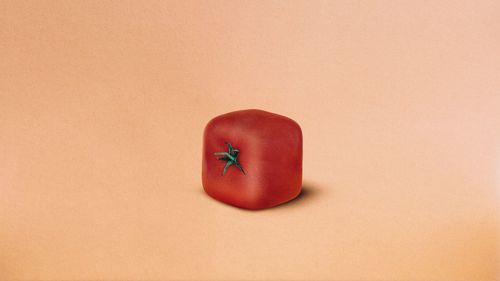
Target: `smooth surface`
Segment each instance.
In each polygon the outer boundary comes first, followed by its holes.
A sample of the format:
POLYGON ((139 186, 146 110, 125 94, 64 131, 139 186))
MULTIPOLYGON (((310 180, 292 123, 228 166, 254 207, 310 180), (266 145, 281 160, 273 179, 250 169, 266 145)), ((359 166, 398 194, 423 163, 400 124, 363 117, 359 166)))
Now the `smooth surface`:
POLYGON ((220 201, 240 208, 256 210, 270 208, 294 199, 300 194, 302 185, 302 173, 303 143, 302 131, 299 124, 290 118, 274 113, 256 109, 248 109, 235 111, 214 117, 205 127, 203 136, 202 169, 202 184, 205 191, 208 195, 220 201), (241 166, 241 171, 235 166, 230 166, 224 173, 224 167, 227 163, 221 161, 219 156, 215 156, 213 152, 228 151, 228 143, 238 150, 237 160, 241 166))
POLYGON ((62 279, 66 280, 175 279, 217 280, 226 279, 423 280, 499 280, 500 92, 500 1, 274 1, 176 1, 0 1, 0 279, 62 279), (200 155, 203 127, 212 116, 243 108, 259 108, 289 116, 301 124, 304 136, 304 194, 295 201, 270 210, 249 213, 217 202, 205 195, 200 184, 200 155))

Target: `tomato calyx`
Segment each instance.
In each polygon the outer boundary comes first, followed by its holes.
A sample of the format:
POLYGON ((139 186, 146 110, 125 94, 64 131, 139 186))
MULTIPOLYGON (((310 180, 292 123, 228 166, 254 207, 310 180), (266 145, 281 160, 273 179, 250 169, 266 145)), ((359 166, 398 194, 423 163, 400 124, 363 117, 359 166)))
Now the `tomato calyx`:
POLYGON ((222 155, 224 156, 217 159, 220 160, 225 161, 227 162, 222 173, 222 175, 224 175, 229 167, 232 165, 236 166, 245 176, 246 174, 241 165, 238 161, 239 150, 232 147, 232 146, 229 142, 225 142, 228 146, 228 152, 215 152, 214 155, 222 155))

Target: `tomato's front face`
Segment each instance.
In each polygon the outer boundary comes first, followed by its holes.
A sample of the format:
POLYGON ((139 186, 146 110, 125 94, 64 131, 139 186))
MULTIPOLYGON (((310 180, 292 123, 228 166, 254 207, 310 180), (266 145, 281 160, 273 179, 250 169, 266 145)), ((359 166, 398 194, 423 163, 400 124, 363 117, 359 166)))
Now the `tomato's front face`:
POLYGON ((219 116, 211 120, 205 128, 203 144, 202 179, 204 190, 212 197, 220 201, 239 207, 249 209, 261 209, 271 207, 293 199, 300 193, 302 180, 302 134, 299 125, 289 118, 260 110, 242 110, 219 116))

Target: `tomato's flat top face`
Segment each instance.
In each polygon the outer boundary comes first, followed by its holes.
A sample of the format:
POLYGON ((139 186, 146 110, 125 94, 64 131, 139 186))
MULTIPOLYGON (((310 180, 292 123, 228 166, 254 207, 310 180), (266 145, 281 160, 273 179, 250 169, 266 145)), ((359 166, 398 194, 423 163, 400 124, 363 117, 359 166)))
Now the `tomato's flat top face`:
POLYGON ((237 111, 221 115, 211 120, 207 126, 207 128, 214 125, 219 126, 223 125, 231 127, 235 130, 242 130, 253 136, 259 136, 263 137, 277 135, 281 134, 288 135, 301 132, 300 126, 293 120, 287 117, 261 110, 253 109, 237 111))
POLYGON ((295 196, 300 189, 302 174, 302 134, 299 125, 291 119, 283 116, 259 110, 244 110, 221 115, 211 120, 206 127, 204 137, 203 178, 204 186, 208 193, 226 201, 239 203, 240 200, 282 201, 291 196, 295 196), (228 167, 227 172, 223 174, 226 162, 220 160, 213 153, 228 151, 228 142, 238 151, 238 161, 245 173, 233 166, 228 167))

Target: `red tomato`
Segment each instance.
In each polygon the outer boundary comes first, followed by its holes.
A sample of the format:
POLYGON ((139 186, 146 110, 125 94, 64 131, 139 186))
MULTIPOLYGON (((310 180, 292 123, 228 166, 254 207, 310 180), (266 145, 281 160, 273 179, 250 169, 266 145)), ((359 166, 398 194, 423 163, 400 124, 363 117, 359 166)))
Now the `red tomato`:
POLYGON ((260 110, 242 110, 225 114, 214 118, 207 124, 204 132, 202 170, 202 181, 205 192, 212 197, 227 204, 247 209, 265 209, 286 202, 296 197, 301 192, 302 178, 302 134, 300 126, 290 118, 260 110))

